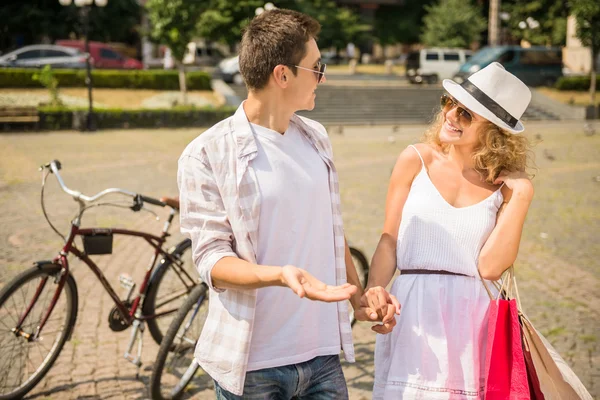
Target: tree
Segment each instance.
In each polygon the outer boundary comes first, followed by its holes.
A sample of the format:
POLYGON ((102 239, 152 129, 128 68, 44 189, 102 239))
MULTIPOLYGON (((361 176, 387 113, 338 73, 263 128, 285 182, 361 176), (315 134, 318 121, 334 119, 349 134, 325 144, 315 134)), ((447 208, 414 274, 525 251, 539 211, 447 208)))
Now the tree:
MULTIPOLYGON (((270 0, 276 7, 290 9, 302 12, 313 17, 321 23, 322 27, 318 42, 320 46, 342 48, 350 41, 360 41, 371 28, 362 23, 358 15, 348 8, 337 6, 335 2, 331 0, 270 0)), ((255 15, 255 10, 265 5, 266 0, 241 0, 237 1, 223 0, 208 0, 206 9, 200 16, 198 22, 198 34, 208 40, 227 44, 232 48, 241 38, 243 30, 255 15)))
POLYGON ((376 11, 374 23, 374 35, 381 45, 389 45, 398 43, 409 44, 420 42, 420 31, 422 26, 422 22, 426 12, 424 5, 430 4, 435 0, 405 0, 402 6, 394 5, 381 5, 376 11))
POLYGON ((596 61, 597 57, 600 52, 600 3, 596 0, 576 0, 571 3, 571 11, 575 17, 577 22, 576 34, 584 46, 589 47, 591 51, 590 92, 590 99, 593 106, 593 115, 594 119, 598 118, 598 106, 595 99, 596 89, 596 61))
POLYGON ((241 0, 237 1, 223 0, 208 0, 206 8, 199 18, 197 25, 199 36, 214 42, 220 42, 228 45, 232 49, 240 41, 243 30, 255 15, 255 10, 265 4, 265 0, 241 0))
MULTIPOLYGON (((25 6, 21 0, 1 0, 0 5, 0 19, 4 25, 0 30, 0 49, 11 49, 22 45, 39 43, 45 40, 54 41, 58 39, 68 39, 72 34, 81 37, 83 30, 79 13, 81 9, 73 4, 68 7, 61 6, 58 0, 29 0, 25 6)), ((122 42, 130 44, 136 43, 140 39, 136 29, 139 24, 142 9, 136 0, 108 0, 107 6, 102 8, 93 6, 90 11, 90 39, 105 42, 122 42)))
POLYGON ((185 70, 183 60, 188 44, 197 34, 197 27, 198 18, 205 8, 203 0, 149 0, 146 4, 147 13, 150 24, 149 38, 156 43, 165 45, 169 47, 178 67, 179 73, 179 81, 183 104, 187 104, 187 94, 185 70))
POLYGON ((349 42, 358 43, 365 41, 368 38, 371 27, 363 22, 360 17, 355 12, 348 8, 339 6, 333 0, 298 0, 290 7, 313 17, 321 24, 321 31, 318 38, 318 43, 321 48, 334 47, 337 49, 344 48, 349 42))
POLYGON ((486 19, 482 16, 481 9, 477 6, 473 5, 470 0, 441 0, 437 5, 425 6, 427 14, 424 18, 425 25, 421 39, 426 46, 453 47, 458 47, 467 48, 475 41, 479 39, 481 33, 486 29, 487 25, 486 19))
POLYGON ((550 45, 561 46, 565 44, 566 40, 566 29, 568 13, 567 0, 503 0, 501 8, 508 16, 507 24, 511 35, 515 40, 519 41, 523 39, 534 45, 550 45))

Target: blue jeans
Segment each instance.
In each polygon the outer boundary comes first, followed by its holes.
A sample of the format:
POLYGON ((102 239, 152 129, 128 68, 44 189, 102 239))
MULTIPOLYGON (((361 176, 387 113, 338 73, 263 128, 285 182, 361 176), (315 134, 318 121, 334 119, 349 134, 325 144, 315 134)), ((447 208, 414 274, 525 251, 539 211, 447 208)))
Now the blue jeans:
POLYGON ((348 393, 346 383, 341 366, 339 355, 320 356, 306 362, 284 366, 252 371, 246 374, 243 396, 235 395, 223 389, 215 380, 216 400, 222 400, 250 399, 276 400, 348 400, 348 393))

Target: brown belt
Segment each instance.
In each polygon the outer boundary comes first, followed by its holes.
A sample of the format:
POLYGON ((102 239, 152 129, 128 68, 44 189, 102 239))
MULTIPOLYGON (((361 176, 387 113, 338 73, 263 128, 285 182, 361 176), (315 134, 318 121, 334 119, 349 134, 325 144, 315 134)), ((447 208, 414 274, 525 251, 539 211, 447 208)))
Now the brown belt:
POLYGON ((470 276, 469 275, 451 272, 450 271, 438 270, 416 269, 409 269, 407 270, 401 270, 401 275, 410 274, 428 274, 447 275, 466 276, 470 276))

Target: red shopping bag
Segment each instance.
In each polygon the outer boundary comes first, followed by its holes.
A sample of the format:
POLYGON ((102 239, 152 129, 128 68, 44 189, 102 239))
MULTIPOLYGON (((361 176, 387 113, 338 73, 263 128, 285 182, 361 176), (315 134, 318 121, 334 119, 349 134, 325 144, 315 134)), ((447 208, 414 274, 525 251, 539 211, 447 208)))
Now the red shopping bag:
POLYGON ((485 400, 531 400, 527 373, 523 351, 520 325, 516 300, 506 300, 502 298, 490 301, 487 343, 487 348, 485 364, 485 400))

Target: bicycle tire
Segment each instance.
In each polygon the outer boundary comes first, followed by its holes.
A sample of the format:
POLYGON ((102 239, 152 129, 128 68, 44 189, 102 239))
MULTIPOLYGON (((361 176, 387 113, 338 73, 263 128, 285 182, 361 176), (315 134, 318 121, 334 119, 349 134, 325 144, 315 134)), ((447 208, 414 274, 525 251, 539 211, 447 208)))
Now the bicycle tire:
MULTIPOLYGON (((143 304, 142 309, 144 315, 154 315, 156 312, 156 307, 157 299, 161 290, 161 285, 165 283, 165 277, 174 264, 169 260, 165 258, 159 265, 152 279, 143 304)), ((170 323, 174 317, 175 313, 157 318, 147 319, 147 326, 154 341, 160 345, 163 338, 170 323)), ((170 254, 176 258, 184 260, 191 251, 191 239, 185 239, 176 245, 174 249, 170 254)), ((193 271, 188 271, 193 278, 197 278, 197 285, 201 282, 194 266, 193 271)), ((181 296, 188 295, 194 286, 190 286, 188 291, 181 296)))
MULTIPOLYGON (((350 251, 353 258, 357 273, 361 284, 364 288, 368 282, 369 264, 367 260, 365 255, 359 250, 353 247, 350 247, 350 251)), ((352 327, 356 323, 356 319, 354 317, 354 313, 351 305, 349 304, 350 323, 352 327)))
MULTIPOLYGON (((15 389, 7 393, 3 392, 4 387, 0 387, 0 400, 20 399, 35 387, 46 374, 55 362, 66 342, 71 336, 77 317, 78 297, 76 284, 74 278, 69 273, 58 301, 66 295, 66 313, 64 319, 64 325, 48 354, 43 359, 42 363, 25 382, 21 384, 15 389)), ((51 279, 59 275, 62 268, 59 264, 48 263, 39 263, 34 267, 27 270, 18 275, 0 291, 0 317, 6 317, 1 311, 4 305, 11 299, 13 305, 22 298, 26 304, 27 300, 21 292, 21 298, 17 294, 18 289, 37 278, 47 277, 51 279), (19 298, 15 300, 12 295, 19 298)), ((3 341, 3 345, 12 348, 7 342, 11 339, 18 337, 8 330, 9 340, 3 341)), ((24 322, 37 313, 32 310, 24 322)), ((42 291, 46 289, 52 280, 48 280, 42 291)), ((47 324, 41 334, 48 331, 49 327, 47 324)), ((57 309, 55 308, 50 316, 56 315, 57 309)), ((11 358, 11 363, 16 364, 16 358, 11 358)), ((55 287, 50 287, 51 293, 54 293, 55 287)), ((44 311, 47 307, 43 306, 40 310, 44 311)), ((36 343, 28 342, 23 339, 24 343, 36 343)), ((4 323, 1 318, 0 323, 4 323)), ((21 342, 16 342, 16 346, 21 342)))
MULTIPOLYGON (((190 293, 186 301, 177 313, 162 341, 154 363, 150 381, 150 395, 153 400, 175 400, 180 398, 199 367, 197 367, 187 376, 185 381, 180 380, 176 386, 176 390, 165 396, 162 391, 162 380, 165 370, 165 366, 168 356, 177 351, 177 344, 174 343, 182 325, 189 313, 197 304, 201 305, 208 300, 208 288, 204 283, 195 287, 190 293)), ((191 346, 186 349, 193 353, 195 346, 191 346)), ((195 337, 194 343, 199 338, 195 337)), ((185 371, 189 372, 189 368, 185 371)))

